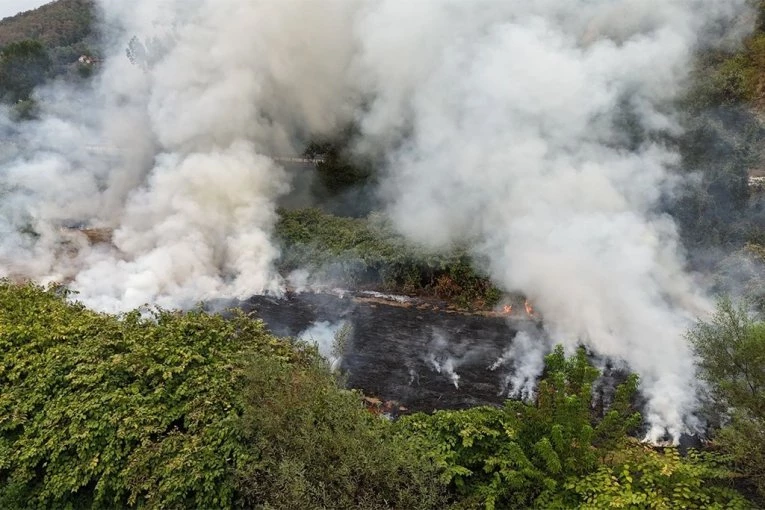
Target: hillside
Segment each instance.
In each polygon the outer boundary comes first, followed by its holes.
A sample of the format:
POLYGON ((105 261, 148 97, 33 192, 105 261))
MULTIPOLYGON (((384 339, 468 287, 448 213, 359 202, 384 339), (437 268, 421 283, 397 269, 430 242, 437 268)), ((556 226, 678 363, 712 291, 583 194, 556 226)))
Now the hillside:
POLYGON ((91 27, 93 0, 60 0, 42 6, 37 9, 25 12, 0 20, 0 48, 12 43, 28 39, 37 40, 49 48, 66 47, 80 42, 89 35, 91 27))
POLYGON ((83 54, 92 53, 95 39, 92 30, 93 0, 60 0, 42 6, 37 9, 25 12, 0 20, 0 51, 15 43, 30 40, 39 42, 48 51, 55 75, 66 72, 67 66, 73 63, 83 54))

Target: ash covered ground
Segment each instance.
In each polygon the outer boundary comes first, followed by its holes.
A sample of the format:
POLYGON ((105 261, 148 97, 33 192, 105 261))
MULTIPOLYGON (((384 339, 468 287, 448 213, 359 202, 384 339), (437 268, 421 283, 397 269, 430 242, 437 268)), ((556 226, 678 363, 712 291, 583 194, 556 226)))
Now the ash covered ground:
MULTIPOLYGON (((520 333, 539 345, 539 360, 549 345, 540 320, 523 315, 473 314, 444 310, 431 303, 407 302, 323 293, 298 293, 283 297, 254 296, 235 305, 243 310, 256 313, 276 335, 307 338, 306 333, 322 323, 331 334, 338 330, 340 324, 350 324, 349 337, 343 348, 340 367, 346 378, 346 385, 383 400, 397 401, 410 411, 431 411, 437 409, 456 409, 486 404, 499 405, 510 395, 511 380, 519 375, 509 350, 520 333)), ((604 376, 606 392, 614 385, 611 375, 604 376)))

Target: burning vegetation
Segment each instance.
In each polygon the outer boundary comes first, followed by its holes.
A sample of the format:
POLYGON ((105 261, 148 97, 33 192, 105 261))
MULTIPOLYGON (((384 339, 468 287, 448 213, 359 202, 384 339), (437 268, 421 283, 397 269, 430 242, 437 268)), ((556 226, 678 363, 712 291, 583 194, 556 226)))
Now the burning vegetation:
MULTIPOLYGON (((67 283, 86 307, 67 305, 68 288, 4 287, 0 312, 0 507, 156 506, 161 507, 377 508, 645 506, 690 508, 754 506, 729 488, 735 478, 763 499, 762 324, 726 306, 684 338, 696 315, 712 308, 716 292, 755 293, 754 312, 763 312, 765 221, 762 171, 765 20, 762 2, 746 0, 642 1, 455 2, 448 10, 430 2, 225 2, 97 2, 63 0, 0 23, 0 138, 0 211, 0 278, 67 283), (363 298, 372 306, 391 292, 419 298, 399 306, 483 315, 523 328, 489 370, 506 370, 507 394, 529 401, 411 417, 391 423, 377 418, 402 407, 342 390, 326 365, 337 368, 339 355, 326 362, 303 346, 272 337, 256 321, 161 311, 146 321, 144 305, 186 309, 205 299, 227 300, 285 292, 285 279, 292 288, 340 287, 381 294, 363 298), (725 456, 650 452, 627 437, 638 429, 633 407, 637 379, 619 386, 606 413, 593 417, 591 395, 598 376, 582 352, 567 359, 555 341, 627 365, 641 377, 648 443, 698 430, 700 415, 725 456), (58 228, 63 218, 77 225, 111 225, 119 232, 118 248, 109 228, 58 228), (709 386, 711 405, 702 406, 697 374, 709 386), (47 15, 56 28, 40 30, 47 15)), ((465 391, 457 370, 472 353, 453 356, 445 338, 439 352, 421 355, 454 391, 465 391)))

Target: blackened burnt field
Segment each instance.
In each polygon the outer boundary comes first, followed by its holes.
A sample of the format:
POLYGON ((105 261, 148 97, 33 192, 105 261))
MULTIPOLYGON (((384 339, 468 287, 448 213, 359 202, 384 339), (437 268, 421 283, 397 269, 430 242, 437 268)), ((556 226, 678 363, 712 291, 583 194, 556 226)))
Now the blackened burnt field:
POLYGON ((256 313, 276 335, 296 337, 316 324, 325 323, 329 326, 345 323, 351 324, 350 335, 344 346, 341 367, 346 376, 347 386, 363 390, 365 394, 384 400, 394 400, 412 411, 428 411, 447 408, 463 408, 477 405, 501 403, 507 396, 507 381, 511 367, 499 362, 518 331, 524 331, 543 342, 543 333, 538 322, 525 316, 512 317, 458 313, 445 310, 431 304, 412 302, 394 302, 367 296, 312 293, 300 293, 281 298, 255 296, 236 305, 245 311, 256 313))

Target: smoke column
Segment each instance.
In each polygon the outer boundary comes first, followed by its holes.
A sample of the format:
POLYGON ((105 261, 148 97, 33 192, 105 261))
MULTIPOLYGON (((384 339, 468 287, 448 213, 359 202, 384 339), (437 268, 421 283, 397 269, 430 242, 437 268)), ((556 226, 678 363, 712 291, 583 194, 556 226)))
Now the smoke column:
POLYGON ((44 108, 41 120, 17 126, 0 119, 0 129, 12 131, 20 149, 3 149, 0 158, 0 274, 68 281, 87 305, 114 312, 147 303, 186 307, 201 299, 279 290, 281 283, 272 266, 279 252, 269 238, 275 218, 275 200, 290 189, 286 173, 267 155, 295 153, 309 136, 333 132, 353 121, 360 127, 357 151, 386 157, 382 194, 395 225, 412 240, 439 248, 467 240, 499 286, 527 294, 544 318, 552 339, 573 349, 580 341, 602 355, 624 360, 641 375, 649 403, 650 440, 662 436, 665 426, 676 438, 694 408, 692 359, 682 335, 690 320, 710 306, 682 265, 684 259, 673 220, 657 212, 657 201, 679 184, 669 171, 679 158, 654 136, 680 131, 671 105, 684 88, 694 50, 706 45, 731 44, 746 28, 746 0, 693 0, 379 1, 102 0, 98 3, 111 50, 98 76, 85 91, 55 84, 37 92, 44 108), (112 245, 91 246, 82 239, 68 239, 60 225, 81 223, 115 230, 112 245), (125 48, 134 34, 142 41, 135 66, 125 58, 125 48), (130 148, 113 157, 82 147, 87 145, 130 148))
POLYGON ((346 9, 340 3, 325 7, 316 2, 275 2, 145 0, 129 3, 107 0, 99 3, 107 37, 114 42, 102 70, 88 90, 74 90, 58 83, 37 92, 44 109, 41 121, 11 127, 22 150, 6 154, 0 171, 4 191, 0 227, 4 234, 0 257, 4 275, 33 276, 42 281, 67 280, 86 305, 116 312, 145 304, 188 307, 200 300, 215 297, 241 297, 268 291, 278 292, 281 283, 271 266, 279 251, 269 238, 275 218, 275 200, 290 189, 285 171, 263 154, 291 154, 300 135, 335 130, 352 113, 346 96, 336 96, 333 87, 343 79, 343 71, 353 49, 346 9), (113 246, 92 246, 59 228, 72 223, 114 229, 113 246), (126 56, 125 50, 134 35, 143 40, 133 66, 126 56), (315 82, 303 85, 307 75, 315 82))
POLYGON ((679 131, 670 105, 682 89, 693 52, 714 23, 728 23, 744 2, 612 1, 470 2, 432 10, 430 2, 417 5, 427 11, 414 16, 398 2, 383 2, 365 27, 364 63, 374 77, 375 101, 363 123, 370 139, 393 140, 403 129, 409 134, 389 157, 390 178, 385 189, 394 221, 410 238, 439 247, 467 239, 488 262, 490 274, 504 289, 524 291, 544 317, 552 338, 572 349, 581 341, 600 354, 624 360, 641 375, 648 402, 649 440, 661 438, 665 427, 677 439, 694 405, 693 362, 682 334, 694 316, 710 306, 683 268, 683 256, 673 220, 656 211, 661 193, 670 193, 675 184, 667 171, 679 158, 650 135, 679 131), (427 19, 423 26, 390 36, 390 27, 406 26, 427 19), (397 81, 384 78, 399 71, 393 63, 399 59, 407 61, 397 81), (636 146, 623 122, 630 119, 629 129, 645 134, 636 146))

